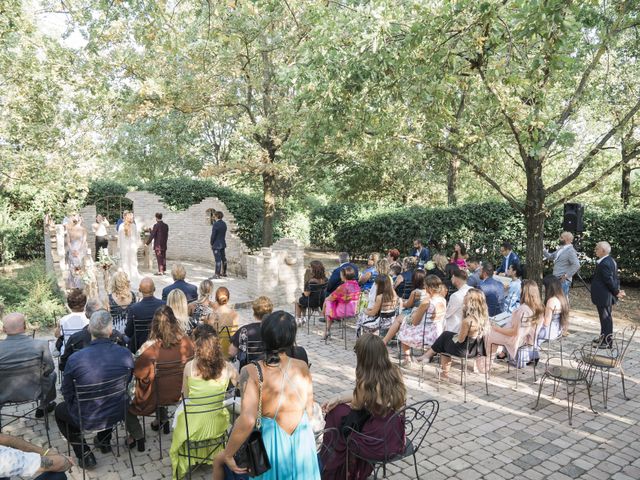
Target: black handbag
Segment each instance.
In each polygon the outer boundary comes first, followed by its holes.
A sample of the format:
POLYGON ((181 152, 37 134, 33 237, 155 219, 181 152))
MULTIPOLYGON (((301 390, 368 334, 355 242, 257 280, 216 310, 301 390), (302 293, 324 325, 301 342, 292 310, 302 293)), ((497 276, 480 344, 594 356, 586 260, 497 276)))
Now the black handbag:
POLYGON ((237 465, 241 468, 246 468, 250 476, 258 476, 270 470, 271 466, 262 437, 261 429, 262 405, 262 389, 263 377, 261 368, 258 362, 252 362, 257 369, 259 381, 259 397, 258 412, 255 427, 247 439, 234 455, 234 459, 237 465))
POLYGON ((352 410, 346 415, 341 419, 340 431, 345 439, 354 431, 360 433, 362 430, 365 424, 371 417, 371 413, 364 408, 360 410, 352 410))

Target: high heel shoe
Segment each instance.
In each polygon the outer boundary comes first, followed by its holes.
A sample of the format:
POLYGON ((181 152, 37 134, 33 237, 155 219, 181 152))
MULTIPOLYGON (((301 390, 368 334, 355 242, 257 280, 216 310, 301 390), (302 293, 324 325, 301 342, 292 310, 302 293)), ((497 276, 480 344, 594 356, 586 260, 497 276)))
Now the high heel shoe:
POLYGON ((331 332, 327 332, 323 337, 323 339, 325 342, 326 343, 331 337, 331 332))

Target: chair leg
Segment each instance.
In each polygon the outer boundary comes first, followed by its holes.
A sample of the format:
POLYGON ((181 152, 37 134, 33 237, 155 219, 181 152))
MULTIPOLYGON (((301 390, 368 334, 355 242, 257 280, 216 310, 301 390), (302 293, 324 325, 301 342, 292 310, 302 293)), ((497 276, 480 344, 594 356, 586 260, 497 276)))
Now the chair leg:
POLYGON ((607 410, 608 409, 607 405, 608 399, 608 393, 610 378, 610 369, 607 369, 606 380, 606 386, 605 383, 604 376, 604 372, 605 371, 601 370, 603 377, 603 391, 604 405, 604 409, 607 410))
POLYGON ((81 444, 80 446, 82 454, 81 459, 81 465, 83 476, 83 480, 85 480, 86 476, 85 462, 86 454, 85 456, 84 445, 86 444, 84 436, 84 432, 80 431, 80 438, 81 444))
POLYGON ((538 407, 539 402, 541 394, 541 393, 544 383, 545 380, 547 376, 545 372, 541 378, 539 386, 539 389, 536 403, 534 407, 533 408, 535 411, 538 407))
POLYGON ((588 396, 590 408, 593 413, 598 414, 598 412, 594 410, 592 403, 591 392, 590 386, 589 382, 585 380, 588 396))
POLYGON ((48 405, 46 405, 45 407, 44 405, 45 411, 44 419, 45 427, 45 433, 46 431, 47 440, 49 448, 51 448, 50 432, 48 431, 50 430, 49 421, 47 410, 48 405))
POLYGON ((417 480, 419 480, 420 479, 417 467, 417 459, 415 455, 415 453, 413 453, 413 460, 416 477, 417 480))
POLYGON ((163 430, 162 426, 162 422, 160 420, 159 410, 157 410, 156 413, 156 420, 158 423, 158 431, 159 451, 159 455, 161 461, 163 459, 162 446, 162 430, 163 430))
POLYGON ((568 413, 569 425, 572 425, 572 421, 573 409, 575 397, 576 383, 567 381, 566 383, 567 399, 568 413), (570 382, 572 387, 570 389, 570 382))
POLYGON ((621 365, 618 367, 620 372, 622 385, 623 395, 626 401, 631 399, 626 395, 625 380, 624 371, 622 367, 622 365, 621 365))

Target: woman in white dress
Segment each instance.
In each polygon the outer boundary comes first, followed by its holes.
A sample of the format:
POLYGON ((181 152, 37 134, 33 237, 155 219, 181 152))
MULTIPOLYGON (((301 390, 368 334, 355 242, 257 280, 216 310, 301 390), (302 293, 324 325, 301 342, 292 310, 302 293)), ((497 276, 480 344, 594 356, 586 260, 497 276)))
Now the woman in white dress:
POLYGON ((127 275, 133 287, 138 284, 140 280, 140 276, 138 269, 137 251, 140 244, 140 239, 138 230, 134 220, 133 213, 126 210, 123 214, 123 222, 118 231, 118 242, 120 258, 120 267, 127 275))

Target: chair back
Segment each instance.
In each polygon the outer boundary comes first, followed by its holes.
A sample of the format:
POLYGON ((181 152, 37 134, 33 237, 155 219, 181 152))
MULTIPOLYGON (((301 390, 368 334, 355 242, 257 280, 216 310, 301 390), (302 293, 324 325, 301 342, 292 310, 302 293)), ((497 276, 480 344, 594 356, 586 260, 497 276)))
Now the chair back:
POLYGON ((610 350, 612 357, 615 358, 615 367, 619 367, 622 363, 629 347, 636 333, 638 326, 636 325, 630 325, 613 335, 612 346, 610 350))
MULTIPOLYGON (((191 436, 190 428, 189 422, 195 422, 197 418, 201 419, 206 418, 206 421, 201 421, 200 424, 206 423, 209 424, 215 422, 217 414, 226 410, 224 403, 226 392, 224 391, 211 395, 185 398, 187 397, 182 396, 182 401, 186 432, 188 441, 192 441, 191 436)), ((198 439, 198 447, 209 446, 213 438, 209 439, 198 439)), ((226 438, 226 433, 221 436, 226 438)), ((219 431, 224 429, 215 429, 219 431)), ((217 444, 222 442, 215 442, 217 444)))
POLYGON ((177 404, 180 401, 182 393, 182 382, 185 364, 182 360, 161 362, 154 361, 154 391, 156 407, 169 406, 177 404))
POLYGON ((137 319, 133 318, 133 324, 134 330, 132 342, 132 351, 136 352, 144 343, 148 339, 151 327, 152 319, 137 319))
POLYGON ((327 283, 320 284, 316 283, 309 283, 308 287, 309 289, 309 305, 316 305, 321 307, 327 295, 327 283))
MULTIPOLYGON (((439 411, 439 402, 436 400, 425 400, 408 406, 396 413, 387 421, 387 425, 383 431, 395 434, 401 442, 400 444, 405 444, 409 442, 413 445, 414 451, 418 451, 423 443, 439 411), (404 425, 404 431, 400 432, 393 429, 393 424, 398 422, 396 417, 400 417, 403 421, 404 425), (402 434, 405 438, 399 438, 402 434)), ((385 442, 385 458, 393 457, 394 453, 387 451, 387 445, 395 445, 398 443, 391 441, 385 442)))
POLYGON ((0 403, 15 403, 30 402, 39 400, 42 394, 42 379, 45 368, 42 352, 40 355, 14 366, 6 367, 0 365, 0 403))
POLYGON ((322 474, 326 465, 331 462, 337 453, 335 448, 339 439, 342 439, 342 435, 338 429, 334 427, 330 427, 318 432, 314 433, 318 455, 321 460, 320 473, 322 474))
POLYGON ((410 295, 414 288, 413 287, 413 281, 409 281, 405 280, 397 287, 396 292, 399 297, 405 300, 409 299, 410 295))
POLYGON ((114 426, 118 423, 125 420, 129 402, 128 387, 128 383, 131 376, 131 369, 128 368, 125 374, 109 380, 92 384, 80 385, 74 378, 73 383, 75 392, 80 431, 86 431, 105 430, 114 426), (91 417, 95 416, 101 409, 105 401, 115 402, 120 401, 122 406, 122 410, 117 409, 114 414, 100 419, 96 425, 96 419, 91 417))
POLYGON ((264 358, 264 346, 261 340, 259 341, 253 341, 247 340, 245 343, 246 351, 245 349, 247 359, 247 363, 259 360, 264 358))

